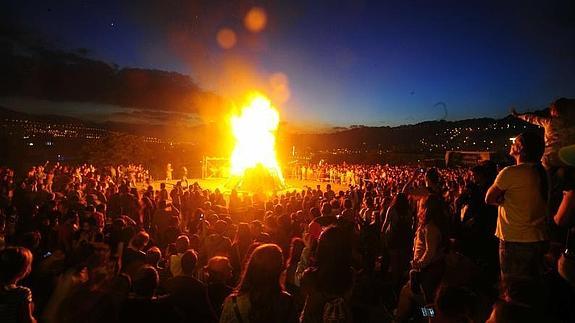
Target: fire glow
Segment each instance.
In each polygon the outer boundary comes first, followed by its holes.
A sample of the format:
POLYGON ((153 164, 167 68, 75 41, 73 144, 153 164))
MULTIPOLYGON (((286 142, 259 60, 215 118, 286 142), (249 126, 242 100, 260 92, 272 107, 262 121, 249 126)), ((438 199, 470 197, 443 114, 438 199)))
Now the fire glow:
POLYGON ((280 166, 277 160, 275 146, 276 141, 275 134, 277 130, 279 122, 279 113, 271 104, 267 98, 260 94, 253 94, 248 102, 248 104, 242 108, 240 114, 231 118, 232 131, 235 141, 235 145, 231 157, 231 167, 230 172, 233 177, 235 176, 244 177, 247 170, 252 170, 261 167, 265 169, 283 185, 284 181, 280 166))

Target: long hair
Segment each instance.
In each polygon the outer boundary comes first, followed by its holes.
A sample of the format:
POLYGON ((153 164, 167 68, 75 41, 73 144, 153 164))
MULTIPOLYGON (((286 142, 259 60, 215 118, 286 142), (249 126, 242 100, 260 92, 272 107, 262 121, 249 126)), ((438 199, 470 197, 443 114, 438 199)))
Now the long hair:
POLYGON ((317 270, 318 286, 320 290, 333 294, 342 294, 349 290, 353 280, 351 268, 352 251, 351 248, 350 237, 347 231, 340 227, 328 227, 321 235, 318 242, 315 258, 315 267, 317 270))
POLYGON ((535 169, 539 176, 540 185, 539 186, 540 194, 544 201, 548 201, 549 187, 547 173, 541 163, 541 159, 544 153, 545 147, 544 137, 534 132, 526 132, 521 134, 515 139, 520 141, 522 149, 521 152, 524 161, 536 164, 535 165, 535 169))
POLYGON ((434 194, 432 194, 424 198, 418 213, 418 218, 420 225, 426 225, 432 223, 439 226, 442 224, 444 215, 443 202, 439 196, 434 194))
POLYGON ((283 255, 281 250, 276 244, 264 244, 259 246, 251 253, 241 279, 235 291, 236 294, 248 294, 251 306, 249 314, 250 322, 271 322, 275 316, 274 309, 270 304, 279 297, 284 289, 280 282, 280 276, 283 270, 283 255))
POLYGON ((398 193, 393 199, 391 204, 389 208, 395 208, 395 209, 399 215, 403 218, 407 216, 409 211, 409 202, 405 193, 398 193))
POLYGON ((297 266, 301 258, 301 254, 305 246, 303 239, 295 237, 293 239, 292 237, 289 253, 289 255, 286 266, 297 266))
POLYGON ((431 194, 423 199, 418 214, 418 229, 432 223, 438 228, 441 234, 441 247, 445 249, 448 245, 448 241, 449 219, 446 210, 445 202, 442 197, 436 194, 431 194))

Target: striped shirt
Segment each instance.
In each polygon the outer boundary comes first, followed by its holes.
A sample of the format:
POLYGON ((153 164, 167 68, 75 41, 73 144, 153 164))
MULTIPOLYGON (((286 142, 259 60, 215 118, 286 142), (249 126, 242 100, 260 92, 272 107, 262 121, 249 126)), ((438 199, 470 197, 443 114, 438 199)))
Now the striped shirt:
POLYGON ((28 288, 20 286, 4 286, 0 288, 0 322, 4 323, 19 322, 19 312, 22 306, 32 303, 32 292, 28 288))

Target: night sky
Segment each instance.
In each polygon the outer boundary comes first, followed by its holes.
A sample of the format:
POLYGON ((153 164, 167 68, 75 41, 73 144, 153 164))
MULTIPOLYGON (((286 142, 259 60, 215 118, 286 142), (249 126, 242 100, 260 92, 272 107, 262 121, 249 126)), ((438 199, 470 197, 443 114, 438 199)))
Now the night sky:
POLYGON ((33 33, 54 48, 65 50, 86 49, 87 56, 123 67, 138 67, 171 71, 190 75, 202 88, 233 99, 251 88, 268 89, 272 75, 285 75, 288 83, 277 104, 285 121, 305 127, 344 126, 359 124, 376 126, 402 124, 446 118, 450 120, 478 117, 504 117, 514 105, 520 110, 543 108, 558 97, 575 97, 575 2, 571 0, 559 1, 206 1, 179 0, 127 1, 9 0, 3 6, 19 27, 33 33), (249 31, 244 24, 244 16, 255 6, 262 8, 268 17, 265 28, 258 32, 249 31), (234 31, 237 41, 227 50, 217 43, 217 34, 224 29, 234 31))

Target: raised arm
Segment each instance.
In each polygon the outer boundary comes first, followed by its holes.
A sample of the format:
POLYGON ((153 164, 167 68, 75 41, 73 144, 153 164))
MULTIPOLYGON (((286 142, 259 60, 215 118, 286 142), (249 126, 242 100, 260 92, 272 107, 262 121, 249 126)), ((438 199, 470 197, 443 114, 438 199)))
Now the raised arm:
POLYGON ((405 184, 402 189, 402 193, 407 194, 409 194, 411 186, 413 182, 417 176, 418 175, 417 170, 410 176, 410 177, 408 181, 405 184))
POLYGON ((416 200, 418 200, 429 195, 429 191, 424 187, 413 187, 412 185, 414 181, 420 174, 418 169, 416 169, 410 178, 403 187, 402 192, 403 193, 416 200))
POLYGON ((512 111, 512 115, 517 118, 535 125, 543 127, 549 123, 549 118, 537 116, 537 115, 530 113, 522 113, 524 114, 517 113, 517 112, 513 107, 512 111))

